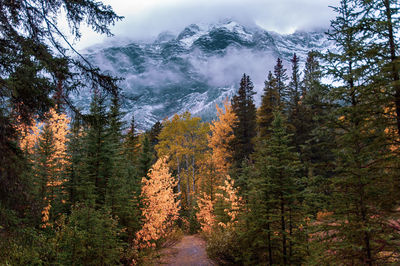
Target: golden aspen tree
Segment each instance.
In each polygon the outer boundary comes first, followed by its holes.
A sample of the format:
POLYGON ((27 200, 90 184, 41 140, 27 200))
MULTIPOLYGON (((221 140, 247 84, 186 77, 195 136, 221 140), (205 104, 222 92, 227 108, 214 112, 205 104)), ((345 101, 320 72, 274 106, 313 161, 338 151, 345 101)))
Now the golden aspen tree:
MULTIPOLYGON (((202 232, 211 232, 212 227, 215 223, 216 219, 214 211, 216 201, 220 201, 224 206, 228 206, 230 207, 223 210, 228 215, 230 220, 234 215, 233 209, 235 209, 237 204, 238 204, 236 198, 233 203, 229 200, 233 200, 232 196, 237 194, 232 194, 233 188, 230 178, 228 176, 228 183, 221 183, 225 176, 226 177, 231 166, 232 153, 230 149, 230 142, 234 139, 233 130, 233 126, 237 118, 232 109, 232 107, 228 98, 226 98, 224 102, 224 110, 217 105, 216 106, 218 119, 213 121, 210 126, 211 135, 208 136, 208 146, 212 151, 210 154, 210 158, 206 169, 208 173, 207 180, 204 180, 203 189, 209 193, 202 194, 198 201, 199 211, 197 215, 197 218, 201 225, 202 232), (218 189, 221 193, 214 195, 218 189)), ((222 221, 221 223, 226 226, 222 221)))
POLYGON ((235 188, 234 180, 228 175, 227 175, 223 185, 222 185, 217 188, 221 191, 216 194, 216 199, 221 201, 224 207, 223 212, 229 217, 227 222, 220 222, 217 224, 224 228, 232 226, 237 223, 237 219, 242 205, 242 198, 238 194, 238 188, 235 188))
POLYGON ((203 195, 198 199, 198 203, 199 211, 196 215, 196 217, 198 220, 201 226, 201 230, 205 233, 211 233, 213 227, 215 223, 214 206, 214 202, 211 198, 210 196, 205 193, 203 193, 203 195))
POLYGON ((182 180, 181 171, 181 166, 183 159, 183 151, 182 147, 183 139, 182 128, 180 122, 180 116, 175 113, 171 120, 167 120, 163 122, 163 128, 159 135, 159 142, 155 148, 159 157, 166 156, 169 158, 169 166, 177 171, 177 185, 178 193, 181 192, 181 178, 182 180))
POLYGON ((168 235, 174 223, 178 219, 179 205, 178 194, 174 193, 173 188, 178 184, 171 176, 166 157, 163 157, 158 159, 156 163, 152 167, 149 172, 147 178, 145 176, 142 180, 143 185, 141 194, 144 206, 142 210, 142 214, 144 218, 144 224, 141 230, 136 233, 137 237, 135 241, 140 248, 147 248, 156 246, 157 241, 168 235))
POLYGON ((216 105, 218 120, 211 122, 210 129, 212 134, 208 138, 208 145, 212 150, 212 158, 216 168, 224 177, 227 173, 231 165, 232 153, 230 149, 230 143, 234 138, 233 131, 233 127, 236 120, 237 122, 237 117, 233 110, 229 100, 226 98, 224 102, 224 111, 217 105, 216 105))
POLYGON ((172 169, 176 170, 178 183, 178 192, 182 192, 182 204, 189 206, 198 193, 198 188, 200 183, 201 171, 202 165, 206 156, 207 142, 207 134, 209 130, 207 123, 201 123, 201 119, 198 117, 192 117, 188 111, 180 115, 176 115, 170 120, 164 121, 164 126, 158 138, 159 142, 155 148, 159 157, 165 156, 169 156, 169 165, 172 169))

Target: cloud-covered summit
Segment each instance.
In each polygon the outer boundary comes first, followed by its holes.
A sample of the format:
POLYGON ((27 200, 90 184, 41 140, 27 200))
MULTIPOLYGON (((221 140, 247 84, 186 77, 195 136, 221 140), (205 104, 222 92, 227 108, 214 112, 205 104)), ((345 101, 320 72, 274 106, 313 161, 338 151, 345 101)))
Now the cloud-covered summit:
MULTIPOLYGON (((292 33, 298 30, 311 31, 321 28, 327 28, 334 17, 334 13, 329 6, 338 6, 339 0, 261 0, 145 0, 103 0, 103 2, 112 6, 116 13, 125 17, 122 21, 117 22, 111 30, 118 39, 123 38, 137 41, 147 39, 154 39, 160 32, 170 31, 176 34, 182 31, 187 25, 203 23, 215 23, 227 17, 244 24, 253 24, 265 29, 274 31, 284 34, 292 33)), ((87 29, 83 29, 83 37, 77 44, 80 49, 111 39, 96 34, 87 29)))
MULTIPOLYGON (((250 75, 258 92, 262 90, 268 71, 272 70, 278 56, 288 63, 295 51, 304 61, 308 50, 323 50, 331 45, 322 31, 310 32, 297 32, 288 36, 266 31, 254 25, 246 26, 230 19, 216 24, 191 24, 178 33, 166 32, 162 33, 153 41, 132 42, 127 44, 92 48, 85 51, 87 58, 99 66, 105 71, 124 78, 120 85, 123 89, 124 101, 123 108, 127 115, 127 121, 133 113, 140 128, 145 129, 157 121, 174 114, 189 111, 204 118, 209 119, 215 115, 215 103, 220 103, 226 96, 230 96, 235 93, 243 73, 250 75)), ((80 105, 87 105, 88 94, 83 93, 76 98, 80 105)))

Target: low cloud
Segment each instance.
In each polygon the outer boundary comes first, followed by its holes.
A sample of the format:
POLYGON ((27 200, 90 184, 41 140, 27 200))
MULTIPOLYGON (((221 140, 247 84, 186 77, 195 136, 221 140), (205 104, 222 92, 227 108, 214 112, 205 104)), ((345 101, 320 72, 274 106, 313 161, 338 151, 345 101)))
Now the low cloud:
MULTIPOLYGON (((335 15, 329 6, 338 6, 339 0, 322 1, 310 0, 282 0, 278 1, 272 0, 159 0, 133 0, 129 1, 123 0, 107 0, 102 2, 104 2, 112 6, 117 14, 125 16, 124 20, 119 22, 112 28, 112 32, 119 38, 126 38, 134 40, 149 40, 153 38, 163 31, 171 31, 176 33, 180 31, 186 26, 193 23, 206 23, 215 22, 225 18, 231 18, 247 24, 253 23, 268 30, 276 31, 280 33, 291 33, 297 30, 310 30, 320 28, 325 28, 329 26, 329 22, 335 15)), ((83 28, 83 39, 77 44, 80 49, 104 41, 106 38, 91 32, 89 29, 83 28)))

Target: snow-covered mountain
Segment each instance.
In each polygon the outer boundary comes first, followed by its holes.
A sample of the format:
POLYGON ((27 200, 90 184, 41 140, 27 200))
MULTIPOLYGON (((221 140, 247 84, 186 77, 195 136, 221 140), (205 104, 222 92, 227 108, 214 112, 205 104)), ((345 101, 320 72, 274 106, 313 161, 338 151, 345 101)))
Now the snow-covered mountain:
MULTIPOLYGON (((261 93, 268 71, 272 70, 278 56, 286 62, 286 66, 290 69, 290 59, 295 52, 304 63, 308 51, 313 50, 321 51, 330 48, 331 44, 327 39, 323 31, 317 32, 298 32, 288 35, 281 35, 277 33, 266 31, 256 26, 245 26, 233 21, 227 21, 217 24, 192 24, 178 34, 167 32, 161 33, 156 40, 149 42, 134 42, 102 48, 90 48, 85 51, 85 56, 103 70, 117 76, 124 78, 120 85, 123 89, 124 100, 123 105, 127 121, 134 114, 138 127, 142 129, 148 128, 156 122, 177 113, 188 111, 197 116, 201 116, 206 119, 212 119, 215 115, 215 104, 222 102, 225 97, 233 95, 238 88, 239 81, 244 73, 249 74, 254 83, 256 90, 261 93)), ((74 97, 75 101, 86 110, 88 105, 89 92, 84 92, 74 97)), ((258 93, 256 103, 262 94, 258 93)))

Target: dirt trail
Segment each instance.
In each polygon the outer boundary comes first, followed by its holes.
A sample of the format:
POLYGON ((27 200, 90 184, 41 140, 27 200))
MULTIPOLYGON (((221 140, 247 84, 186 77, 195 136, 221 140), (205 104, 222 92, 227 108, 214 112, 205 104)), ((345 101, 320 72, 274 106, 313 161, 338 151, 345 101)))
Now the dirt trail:
POLYGON ((205 241, 198 236, 194 235, 188 235, 183 237, 181 241, 172 247, 166 249, 162 251, 162 257, 158 265, 172 265, 179 266, 177 265, 204 266, 215 265, 207 256, 205 248, 205 241))

